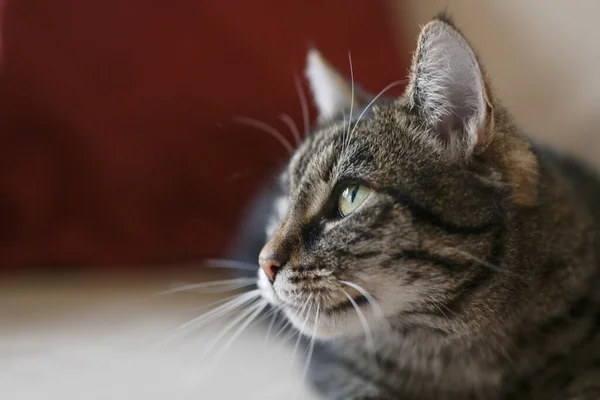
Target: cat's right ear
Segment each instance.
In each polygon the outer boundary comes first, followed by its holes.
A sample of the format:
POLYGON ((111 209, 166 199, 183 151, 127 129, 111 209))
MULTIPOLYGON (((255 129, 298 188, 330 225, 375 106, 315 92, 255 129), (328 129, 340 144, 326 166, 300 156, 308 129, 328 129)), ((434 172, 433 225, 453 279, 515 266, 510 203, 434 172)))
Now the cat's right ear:
POLYGON ((361 100, 358 95, 358 90, 354 90, 354 98, 353 96, 352 83, 348 81, 325 60, 319 51, 315 49, 310 49, 307 55, 307 60, 305 74, 312 92, 313 98, 319 114, 319 121, 326 121, 341 116, 344 112, 349 111, 352 107, 356 109, 360 106, 361 100))
POLYGON ((477 151, 482 151, 490 140, 493 106, 485 76, 475 54, 465 39, 446 15, 440 15, 422 29, 414 58, 410 76, 410 83, 407 91, 409 104, 418 114, 424 123, 457 153, 467 155, 477 151))

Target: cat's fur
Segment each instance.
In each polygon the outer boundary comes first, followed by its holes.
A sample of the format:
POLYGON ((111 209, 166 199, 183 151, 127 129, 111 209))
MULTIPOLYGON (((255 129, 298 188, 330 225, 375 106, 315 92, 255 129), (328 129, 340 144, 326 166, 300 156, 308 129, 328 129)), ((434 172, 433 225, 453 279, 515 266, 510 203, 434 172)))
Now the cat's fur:
POLYGON ((524 136, 495 97, 474 52, 446 15, 441 15, 422 29, 406 93, 393 101, 376 102, 363 114, 368 99, 364 95, 352 97, 352 88, 313 51, 309 59, 308 77, 321 113, 320 124, 296 151, 274 187, 259 203, 271 205, 261 211, 242 238, 255 240, 252 245, 235 244, 247 251, 240 258, 255 257, 265 236, 256 234, 256 225, 269 226, 270 247, 287 261, 271 284, 261 270, 258 284, 264 296, 306 335, 319 338, 310 371, 314 385, 327 399, 600 399, 600 287, 598 281, 600 210, 600 180, 577 162, 532 142, 524 136), (347 182, 361 182, 374 191, 354 213, 342 219, 333 216, 340 189, 347 182), (369 350, 359 315, 353 310, 343 290, 356 298, 369 324, 374 348, 369 350), (356 283, 374 297, 383 315, 363 295, 340 281, 356 283))

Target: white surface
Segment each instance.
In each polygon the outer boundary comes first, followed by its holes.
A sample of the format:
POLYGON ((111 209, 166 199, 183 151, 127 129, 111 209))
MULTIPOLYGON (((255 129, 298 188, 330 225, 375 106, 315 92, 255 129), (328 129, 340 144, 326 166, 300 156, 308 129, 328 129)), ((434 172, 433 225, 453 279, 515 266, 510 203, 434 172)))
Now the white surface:
POLYGON ((213 298, 196 294, 173 295, 167 298, 154 295, 169 284, 148 285, 71 282, 60 282, 11 285, 0 287, 0 399, 21 400, 44 399, 76 400, 113 399, 145 400, 162 399, 314 399, 301 384, 301 365, 292 366, 291 345, 284 346, 271 340, 266 344, 263 330, 256 326, 238 339, 220 360, 200 358, 222 325, 217 324, 154 348, 155 344, 172 334, 173 328, 203 312, 195 309, 213 298))

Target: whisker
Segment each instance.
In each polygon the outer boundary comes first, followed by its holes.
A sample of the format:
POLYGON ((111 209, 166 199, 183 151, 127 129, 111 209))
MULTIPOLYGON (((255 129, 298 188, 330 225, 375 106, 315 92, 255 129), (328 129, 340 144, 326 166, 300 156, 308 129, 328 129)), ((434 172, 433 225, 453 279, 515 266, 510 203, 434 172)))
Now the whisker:
POLYGON ((291 132, 294 137, 296 144, 296 145, 300 145, 302 141, 298 128, 293 120, 289 115, 284 113, 279 116, 280 120, 284 122, 287 126, 291 132))
POLYGON ((187 322, 179 326, 172 330, 170 336, 159 343, 160 344, 166 343, 184 335, 189 334, 191 330, 196 329, 226 315, 230 312, 235 310, 243 306, 247 303, 255 300, 260 297, 260 291, 256 289, 251 291, 237 295, 231 300, 222 305, 187 322))
POLYGON ((347 281, 340 280, 339 282, 353 288, 359 292, 363 297, 365 297, 370 304, 377 318, 384 319, 384 314, 379 305, 372 295, 368 292, 362 287, 357 284, 347 281))
POLYGON ((365 334, 365 338, 367 347, 372 354, 374 354, 374 342, 372 334, 370 328, 366 319, 356 302, 349 293, 342 289, 341 289, 353 307, 356 312, 363 327, 363 330, 365 334))
POLYGON ((392 88, 399 85, 404 83, 406 81, 404 80, 400 80, 393 82, 380 91, 367 105, 361 113, 358 118, 350 134, 351 137, 352 135, 356 129, 357 126, 361 119, 364 115, 369 109, 378 99, 380 97, 386 92, 392 88))
POLYGON ((256 320, 260 313, 268 306, 268 302, 265 300, 258 304, 256 309, 248 317, 238 328, 236 332, 232 335, 222 348, 221 348, 216 356, 217 360, 221 358, 224 353, 228 350, 235 341, 252 322, 256 320))
POLYGON ((270 125, 258 120, 247 117, 240 116, 233 118, 236 122, 261 130, 269 134, 277 140, 281 144, 282 144, 287 151, 290 155, 293 153, 294 149, 293 145, 290 142, 283 134, 276 129, 270 125))
POLYGON ((202 265, 213 268, 223 268, 244 270, 253 271, 258 271, 259 266, 254 264, 244 262, 235 260, 223 259, 207 259, 202 262, 202 265))
POLYGON ((166 295, 186 291, 219 287, 225 286, 225 288, 218 288, 224 292, 238 289, 256 284, 256 278, 237 278, 235 279, 222 280, 214 281, 197 283, 180 285, 172 289, 167 290, 159 293, 161 295, 166 295))
POLYGON ((251 305, 230 322, 217 336, 211 343, 200 358, 199 361, 202 361, 212 350, 225 335, 239 323, 247 317, 258 309, 263 310, 265 302, 258 302, 260 303, 251 305))
POLYGON ((288 328, 289 328, 291 324, 291 320, 287 319, 286 323, 282 326, 279 331, 275 334, 274 339, 276 338, 288 328))
POLYGON ((288 343, 290 341, 298 335, 300 335, 300 331, 297 329, 292 329, 290 326, 288 329, 289 332, 291 329, 291 334, 289 334, 284 338, 282 339, 281 343, 284 344, 288 343))
MULTIPOLYGON (((310 316, 310 312, 312 307, 312 303, 309 308, 306 311, 306 315, 302 324, 301 328, 297 330, 299 334, 298 338, 297 339, 292 353, 292 357, 291 364, 293 365, 295 361, 296 355, 300 342, 302 338, 302 333, 310 316)), ((300 315, 304 314, 305 307, 307 307, 308 306, 313 294, 311 293, 307 299, 303 307, 300 312, 300 315)))
POLYGON ((296 90, 299 98, 302 112, 304 129, 304 135, 305 137, 309 136, 310 132, 310 127, 309 114, 308 103, 299 77, 296 74, 294 79, 295 83, 296 90))
POLYGON ((303 384, 305 382, 313 355, 316 338, 316 334, 318 327, 319 319, 320 305, 317 305, 317 308, 315 318, 315 324, 313 328, 312 336, 310 341, 304 369, 301 376, 300 384, 303 384))
POLYGON ((192 310, 197 311, 208 309, 217 305, 224 303, 240 296, 240 294, 236 294, 217 300, 203 305, 195 308, 192 310))
POLYGON ((348 126, 345 137, 343 143, 343 149, 345 149, 349 143, 350 131, 353 112, 355 92, 354 76, 353 69, 353 65, 350 51, 348 53, 348 57, 350 69, 351 79, 351 102, 349 118, 348 122, 348 126))
MULTIPOLYGON (((450 319, 440 306, 440 303, 434 299, 431 295, 426 295, 426 296, 429 301, 429 303, 433 305, 442 315, 446 322, 450 322, 451 321, 450 319)), ((445 307, 446 309, 454 314, 455 313, 446 306, 445 307)))
POLYGON ((279 312, 279 311, 280 310, 275 307, 273 307, 273 314, 270 320, 267 331, 265 335, 264 343, 267 344, 276 319, 279 312))

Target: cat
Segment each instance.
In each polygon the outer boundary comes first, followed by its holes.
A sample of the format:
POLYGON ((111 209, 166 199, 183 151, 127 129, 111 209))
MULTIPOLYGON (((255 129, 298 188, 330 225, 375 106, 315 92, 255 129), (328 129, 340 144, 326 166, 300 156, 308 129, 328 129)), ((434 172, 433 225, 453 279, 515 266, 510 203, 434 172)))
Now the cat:
MULTIPOLYGON (((315 346, 309 369, 310 382, 325 399, 487 399, 600 400, 600 292, 599 277, 600 180, 583 163, 535 142, 523 134, 493 92, 487 76, 475 52, 447 14, 440 14, 422 28, 404 95, 394 99, 367 95, 333 69, 315 49, 309 52, 306 73, 319 114, 316 127, 292 155, 288 163, 258 199, 234 247, 236 258, 255 262, 260 249, 257 286, 262 296, 315 346)), ((277 381, 277 371, 269 378, 277 381)))

